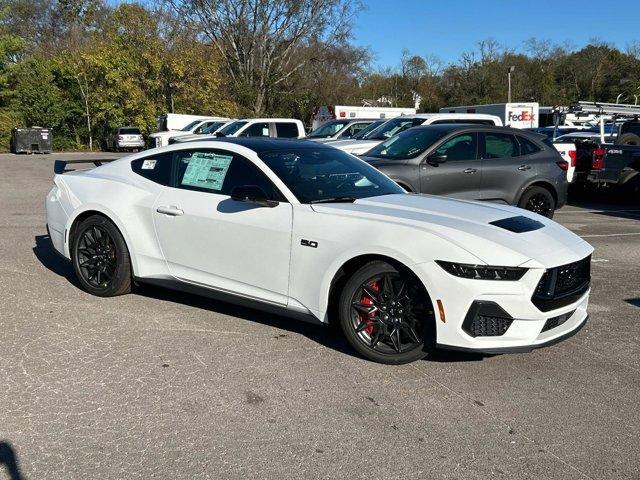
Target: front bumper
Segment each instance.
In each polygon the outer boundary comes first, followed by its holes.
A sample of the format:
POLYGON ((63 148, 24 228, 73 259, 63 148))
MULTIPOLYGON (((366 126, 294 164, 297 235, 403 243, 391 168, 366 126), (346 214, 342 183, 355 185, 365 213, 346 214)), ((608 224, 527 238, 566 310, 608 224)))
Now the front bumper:
POLYGON ((418 275, 425 285, 434 304, 436 328, 436 345, 441 348, 486 353, 501 353, 524 352, 556 343, 570 337, 583 327, 588 318, 587 309, 590 290, 588 290, 573 302, 549 311, 542 311, 536 307, 532 301, 532 297, 545 271, 541 268, 532 268, 518 281, 491 281, 466 279, 452 276, 435 263, 431 262, 417 265, 418 275), (484 330, 479 333, 469 328, 469 317, 478 304, 495 305, 505 314, 496 316, 508 317, 508 325, 488 333, 484 330), (444 309, 444 322, 440 319, 436 303, 439 299, 444 309), (553 323, 559 317, 563 318, 561 322, 553 323))

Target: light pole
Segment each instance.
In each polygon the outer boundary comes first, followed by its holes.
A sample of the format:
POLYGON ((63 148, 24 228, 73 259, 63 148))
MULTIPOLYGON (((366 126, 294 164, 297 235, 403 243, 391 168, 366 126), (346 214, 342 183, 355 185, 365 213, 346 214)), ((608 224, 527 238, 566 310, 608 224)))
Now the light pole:
POLYGON ((514 70, 515 70, 515 66, 510 66, 508 69, 508 103, 511 103, 512 96, 511 91, 511 75, 514 70))

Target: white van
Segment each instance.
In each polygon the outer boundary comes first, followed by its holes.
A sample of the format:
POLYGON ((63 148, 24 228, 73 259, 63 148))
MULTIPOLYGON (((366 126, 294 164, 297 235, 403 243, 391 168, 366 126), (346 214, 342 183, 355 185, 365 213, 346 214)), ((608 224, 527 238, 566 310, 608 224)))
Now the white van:
POLYGON ((486 114, 498 116, 501 120, 504 126, 509 126, 513 128, 539 128, 539 104, 536 102, 527 102, 515 103, 510 103, 449 107, 441 108, 439 113, 453 113, 486 114))
POLYGON ((417 113, 415 108, 374 107, 352 106, 346 106, 336 105, 334 106, 324 106, 316 107, 313 112, 311 130, 315 130, 326 122, 333 120, 350 119, 388 119, 403 115, 411 115, 417 113))
POLYGON ((500 118, 493 115, 457 113, 452 114, 444 113, 427 113, 423 114, 419 114, 397 117, 387 121, 371 132, 364 139, 358 140, 340 140, 329 143, 330 145, 351 154, 358 155, 363 154, 375 146, 393 136, 409 128, 420 125, 443 124, 457 123, 466 124, 478 124, 502 126, 502 122, 500 118))

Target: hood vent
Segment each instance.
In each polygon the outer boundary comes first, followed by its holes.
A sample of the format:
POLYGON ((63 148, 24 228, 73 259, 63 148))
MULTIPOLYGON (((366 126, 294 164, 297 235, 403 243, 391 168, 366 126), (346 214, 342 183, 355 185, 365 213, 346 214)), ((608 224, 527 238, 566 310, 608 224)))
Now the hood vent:
POLYGON ((536 220, 522 216, 516 216, 495 221, 489 223, 492 225, 516 233, 524 233, 540 229, 544 227, 544 224, 536 220))

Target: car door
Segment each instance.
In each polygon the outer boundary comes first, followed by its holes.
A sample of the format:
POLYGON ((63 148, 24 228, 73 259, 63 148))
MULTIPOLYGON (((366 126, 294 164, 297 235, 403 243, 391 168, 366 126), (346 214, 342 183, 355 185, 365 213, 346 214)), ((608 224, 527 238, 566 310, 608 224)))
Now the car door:
POLYGON ((480 170, 480 161, 477 157, 478 134, 474 132, 464 132, 445 139, 434 149, 430 151, 420 164, 420 191, 427 194, 444 195, 462 199, 478 199, 481 175, 480 170))
POLYGON ((514 134, 494 131, 488 131, 480 133, 480 155, 482 164, 481 199, 491 201, 500 201, 512 204, 516 202, 522 187, 530 177, 536 174, 535 162, 531 160, 529 155, 521 155, 520 146, 514 134))
POLYGON ((235 153, 220 149, 189 149, 174 153, 172 187, 164 188, 154 205, 154 223, 159 243, 170 273, 178 279, 261 300, 284 305, 287 299, 292 218, 292 207, 262 171, 251 161, 235 153), (265 191, 269 199, 280 200, 276 207, 262 207, 254 204, 232 200, 230 194, 235 186, 258 185, 265 191))

